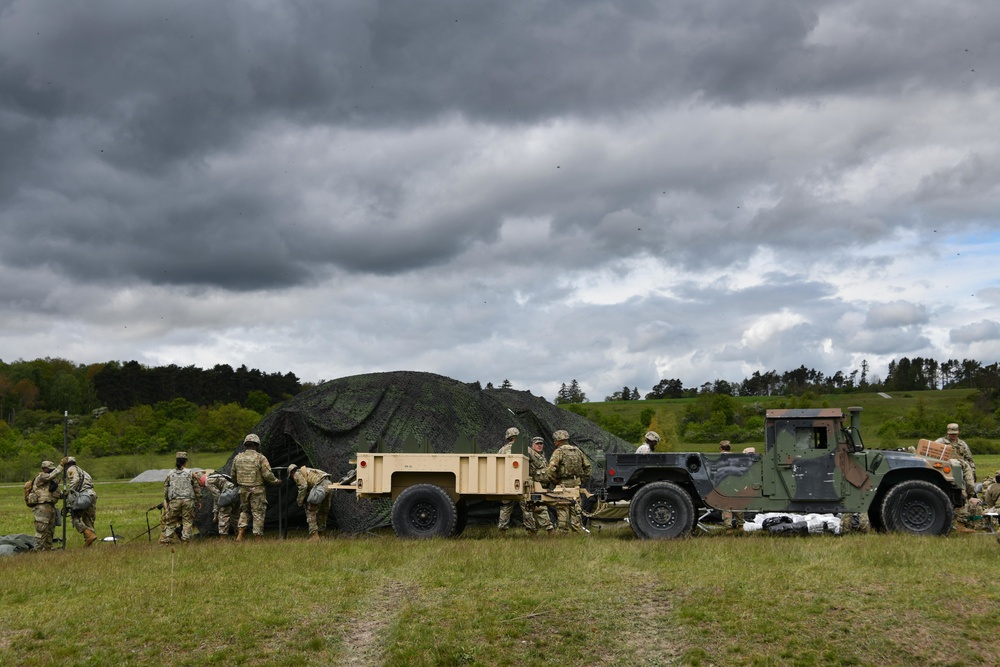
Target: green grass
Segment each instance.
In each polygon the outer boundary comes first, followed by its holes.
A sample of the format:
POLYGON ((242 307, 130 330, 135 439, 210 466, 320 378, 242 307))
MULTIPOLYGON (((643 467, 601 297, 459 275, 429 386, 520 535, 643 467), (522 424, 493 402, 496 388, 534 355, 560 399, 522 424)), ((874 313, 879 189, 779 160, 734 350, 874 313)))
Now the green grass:
MULTIPOLYGON (((293 532, 291 539, 244 543, 202 540, 170 550, 140 539, 124 545, 99 543, 87 549, 72 530, 68 550, 0 558, 0 665, 50 665, 504 665, 993 665, 1000 664, 998 544, 987 535, 954 535, 944 538, 874 535, 795 537, 716 533, 668 542, 636 541, 625 524, 603 525, 589 537, 529 538, 520 532, 501 539, 492 527, 473 526, 459 539, 403 542, 386 530, 360 537, 336 536, 315 545, 293 532)), ((144 511, 160 498, 159 484, 99 484, 98 530, 104 537, 110 520, 128 537, 145 531, 144 511)), ((0 487, 0 533, 31 531, 30 515, 16 487, 0 487)))

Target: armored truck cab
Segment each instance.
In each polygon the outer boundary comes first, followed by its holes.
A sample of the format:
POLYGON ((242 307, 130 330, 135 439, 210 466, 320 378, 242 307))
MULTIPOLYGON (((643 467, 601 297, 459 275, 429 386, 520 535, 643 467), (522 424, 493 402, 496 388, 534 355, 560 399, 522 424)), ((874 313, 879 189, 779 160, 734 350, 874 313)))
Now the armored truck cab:
POLYGON ((946 534, 951 530, 955 508, 963 504, 961 467, 957 461, 933 459, 907 452, 864 449, 860 431, 860 408, 850 408, 850 424, 840 409, 828 409, 767 410, 764 453, 686 453, 608 454, 605 459, 603 495, 609 500, 630 500, 630 523, 636 535, 643 538, 671 538, 691 533, 695 524, 695 508, 810 513, 867 513, 875 529, 925 534, 946 534))

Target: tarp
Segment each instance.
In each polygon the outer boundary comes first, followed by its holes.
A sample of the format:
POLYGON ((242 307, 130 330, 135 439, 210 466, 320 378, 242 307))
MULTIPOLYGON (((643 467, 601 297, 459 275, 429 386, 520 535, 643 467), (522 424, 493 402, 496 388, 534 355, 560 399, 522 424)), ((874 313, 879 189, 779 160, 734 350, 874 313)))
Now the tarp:
MULTIPOLYGON (((594 460, 598 452, 632 452, 636 446, 608 433, 590 421, 528 392, 508 389, 482 389, 477 383, 469 384, 435 374, 409 371, 357 375, 333 380, 299 394, 267 414, 254 430, 262 440, 261 450, 274 468, 284 468, 291 464, 306 465, 327 471, 335 482, 353 469, 350 461, 357 452, 372 451, 381 439, 385 451, 401 451, 407 439, 428 440, 434 452, 453 452, 457 442, 473 440, 477 451, 494 453, 501 447, 506 429, 516 425, 526 437, 540 436, 545 439, 545 456, 550 457, 553 451, 552 432, 561 429, 568 430, 572 442, 594 460)), ((389 502, 381 500, 357 500, 351 492, 335 492, 331 508, 331 524, 347 532, 360 532, 389 524, 389 502)), ((290 526, 305 526, 304 512, 295 506, 296 489, 291 482, 281 487, 282 504, 290 526)), ((275 529, 278 522, 278 488, 269 486, 265 529, 275 529)), ((244 449, 240 446, 221 470, 228 473, 234 456, 244 449)), ((202 532, 209 530, 202 512, 202 532)))

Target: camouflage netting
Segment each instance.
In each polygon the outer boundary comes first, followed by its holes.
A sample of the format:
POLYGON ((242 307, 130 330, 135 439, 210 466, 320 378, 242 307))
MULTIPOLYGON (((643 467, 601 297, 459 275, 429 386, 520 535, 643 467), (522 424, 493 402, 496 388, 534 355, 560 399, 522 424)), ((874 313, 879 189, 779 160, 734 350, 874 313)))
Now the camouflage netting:
MULTIPOLYGON (((294 397, 267 415, 254 429, 262 441, 261 451, 275 468, 296 464, 319 468, 329 473, 335 482, 353 470, 350 461, 356 452, 372 450, 381 438, 385 451, 400 451, 408 439, 428 440, 435 452, 452 452, 459 441, 473 439, 478 451, 494 453, 503 443, 503 435, 508 427, 517 426, 525 435, 545 437, 545 456, 550 457, 553 450, 552 433, 560 428, 569 431, 573 442, 593 459, 598 452, 632 452, 635 446, 608 433, 586 419, 558 407, 525 391, 482 388, 430 373, 401 371, 360 375, 333 380, 294 397)), ((334 493, 329 522, 345 532, 361 532, 390 524, 388 500, 357 500, 351 492, 334 493)), ((305 527, 305 512, 295 505, 295 486, 290 483, 281 487, 281 501, 288 527, 305 527)), ((266 529, 273 530, 278 524, 279 489, 269 486, 266 529)), ((203 534, 210 530, 210 516, 199 516, 203 534)), ((240 446, 221 471, 228 472, 234 456, 242 450, 240 446)))

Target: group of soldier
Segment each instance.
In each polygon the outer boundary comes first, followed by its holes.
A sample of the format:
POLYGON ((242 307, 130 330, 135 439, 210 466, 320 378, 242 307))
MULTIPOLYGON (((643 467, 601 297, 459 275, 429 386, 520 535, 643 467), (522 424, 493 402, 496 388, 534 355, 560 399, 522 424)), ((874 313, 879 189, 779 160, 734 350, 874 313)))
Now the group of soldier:
MULTIPOLYGON (((201 508, 202 488, 207 489, 213 500, 213 523, 223 539, 231 533, 233 514, 239 509, 236 541, 242 541, 249 526, 255 538, 262 538, 266 506, 265 485, 279 485, 283 483, 275 476, 267 458, 259 452, 260 440, 256 434, 248 434, 244 440, 244 450, 234 458, 230 476, 213 470, 192 470, 187 467, 188 455, 181 450, 175 454, 175 467, 167 475, 163 485, 163 502, 152 508, 162 510, 160 544, 171 545, 177 535, 182 543, 189 542, 193 536, 196 511, 201 508)), ((55 530, 61 518, 56 504, 65 497, 65 509, 75 529, 83 535, 87 548, 97 540, 95 528, 97 497, 91 476, 78 466, 75 458, 69 455, 56 464, 48 460, 41 462, 41 471, 24 486, 25 503, 32 509, 35 530, 34 551, 52 550, 55 530), (65 493, 61 484, 63 474, 65 478, 65 493)), ((293 465, 288 468, 289 479, 294 481, 298 489, 297 504, 305 509, 311 540, 317 541, 326 527, 331 498, 326 487, 331 475, 319 469, 293 465)))
MULTIPOLYGON (((177 525, 181 526, 181 540, 185 542, 190 540, 197 500, 200 496, 197 485, 205 486, 213 498, 213 523, 217 528, 221 540, 230 534, 233 511, 239 507, 236 541, 243 541, 248 527, 256 540, 263 537, 267 485, 281 485, 283 481, 276 477, 267 458, 259 451, 260 439, 256 434, 248 434, 243 441, 244 450, 233 459, 230 475, 210 470, 203 473, 189 472, 185 469, 186 456, 184 452, 177 452, 177 466, 164 483, 165 505, 161 543, 170 544, 177 525)), ((326 529, 331 497, 326 488, 331 476, 320 469, 291 465, 288 469, 288 479, 294 481, 298 489, 297 505, 305 508, 310 539, 318 542, 320 534, 326 529)))
MULTIPOLYGON (((156 507, 162 510, 160 544, 171 544, 176 533, 182 542, 191 541, 196 511, 201 508, 202 486, 213 498, 213 522, 222 540, 231 533, 233 513, 239 508, 236 541, 242 541, 249 526, 255 539, 262 538, 266 506, 266 486, 283 484, 273 472, 267 458, 259 452, 260 438, 252 432, 243 439, 244 450, 234 458, 230 476, 213 470, 188 470, 186 452, 176 452, 175 467, 164 480, 164 502, 156 507)), ((515 505, 520 505, 525 530, 530 534, 560 532, 588 533, 583 524, 579 487, 590 478, 592 467, 587 455, 569 442, 569 432, 560 429, 551 434, 555 447, 551 460, 544 459, 544 438, 533 436, 528 454, 530 479, 549 490, 561 486, 564 495, 546 494, 551 503, 533 503, 529 486, 520 501, 504 501, 501 505, 498 527, 503 532, 509 529, 515 505), (553 526, 548 505, 554 505, 557 521, 553 526)), ((91 476, 77 464, 75 457, 67 456, 57 464, 43 460, 40 472, 25 485, 25 501, 33 511, 36 550, 51 550, 59 515, 56 503, 64 497, 59 476, 65 474, 65 507, 74 527, 84 538, 87 548, 97 539, 94 527, 97 499, 91 476)), ((969 446, 959 436, 958 423, 947 425, 947 434, 935 442, 952 447, 953 457, 962 464, 966 504, 956 511, 957 531, 974 533, 981 524, 983 512, 1000 509, 1000 471, 977 485, 975 465, 969 446)), ((297 485, 297 505, 305 509, 310 541, 318 541, 326 527, 332 498, 327 489, 331 475, 313 467, 290 465, 287 477, 297 485)), ((636 453, 651 453, 661 438, 655 431, 648 431, 636 453)), ((499 454, 509 454, 521 431, 515 427, 508 428, 499 454)), ((737 528, 738 518, 732 512, 725 523, 737 528)), ((720 452, 732 451, 729 441, 720 442, 720 452)))
MULTIPOLYGON (((552 434, 555 450, 550 460, 546 461, 543 451, 544 439, 538 436, 532 438, 528 454, 530 480, 550 488, 561 487, 569 492, 565 496, 553 501, 556 513, 557 527, 552 524, 548 503, 535 503, 531 500, 532 486, 525 487, 524 495, 520 501, 505 501, 501 503, 498 526, 501 532, 508 531, 515 503, 520 505, 524 529, 532 535, 543 529, 546 535, 554 532, 567 533, 571 532, 584 533, 590 532, 584 527, 579 490, 580 485, 590 478, 592 467, 588 458, 580 449, 569 442, 569 433, 564 430, 557 430, 552 434)), ((505 432, 505 444, 498 450, 498 454, 510 454, 516 440, 520 435, 519 428, 511 427, 505 432)))
POLYGON ((64 491, 60 486, 60 475, 65 475, 65 507, 75 529, 84 536, 85 546, 90 547, 97 538, 94 528, 96 516, 97 495, 90 475, 78 466, 75 457, 69 456, 61 459, 58 465, 48 460, 41 462, 40 472, 26 484, 24 490, 25 502, 32 510, 35 530, 34 545, 35 550, 51 550, 53 546, 54 532, 61 518, 56 505, 64 496, 64 491))

